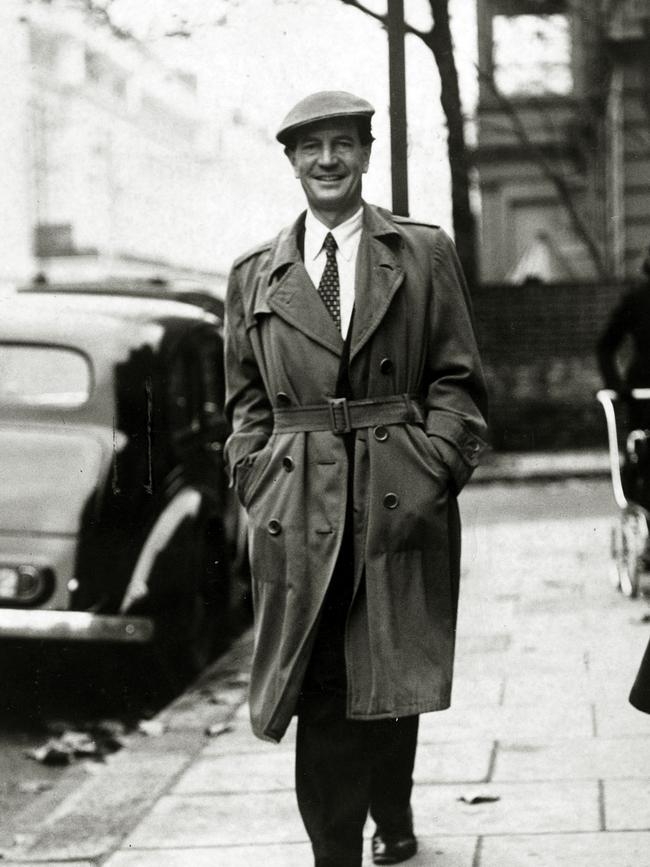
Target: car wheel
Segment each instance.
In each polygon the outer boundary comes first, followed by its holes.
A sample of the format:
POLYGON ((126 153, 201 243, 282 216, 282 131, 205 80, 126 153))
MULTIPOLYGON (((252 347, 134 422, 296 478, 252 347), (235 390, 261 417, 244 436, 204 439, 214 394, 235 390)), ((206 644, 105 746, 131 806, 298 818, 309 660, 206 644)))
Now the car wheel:
POLYGON ((644 515, 639 509, 632 507, 622 513, 621 518, 620 550, 617 561, 621 593, 630 598, 637 598, 639 591, 640 577, 642 566, 641 561, 645 546, 647 534, 647 525, 644 515))
POLYGON ((153 667, 151 675, 164 689, 176 693, 181 690, 209 664, 219 650, 227 646, 230 629, 230 578, 222 524, 216 517, 199 523, 189 522, 181 528, 163 556, 159 557, 150 579, 149 614, 155 619, 155 634, 150 656, 153 667))

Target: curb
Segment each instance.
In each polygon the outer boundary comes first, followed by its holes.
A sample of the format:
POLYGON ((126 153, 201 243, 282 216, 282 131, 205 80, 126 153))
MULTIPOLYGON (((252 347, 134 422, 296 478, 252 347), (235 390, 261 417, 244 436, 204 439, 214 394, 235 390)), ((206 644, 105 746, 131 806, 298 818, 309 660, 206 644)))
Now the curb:
POLYGON ((609 456, 607 450, 581 451, 572 451, 540 453, 491 453, 473 475, 470 484, 481 484, 497 482, 544 482, 575 478, 588 479, 611 478, 611 473, 609 456))
POLYGON ((52 791, 46 793, 19 816, 15 846, 0 851, 1 863, 6 866, 60 862, 99 862, 116 850, 121 842, 137 825, 144 815, 184 772, 206 745, 209 738, 224 732, 247 697, 249 663, 252 647, 252 629, 249 629, 180 696, 147 723, 148 736, 139 731, 129 733, 123 740, 123 748, 108 757, 103 764, 81 764, 52 791))

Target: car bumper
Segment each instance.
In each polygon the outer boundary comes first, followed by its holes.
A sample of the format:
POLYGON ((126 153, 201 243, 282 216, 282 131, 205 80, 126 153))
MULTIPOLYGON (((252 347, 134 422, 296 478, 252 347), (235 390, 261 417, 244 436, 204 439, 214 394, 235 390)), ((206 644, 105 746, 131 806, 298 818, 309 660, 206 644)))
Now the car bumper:
POLYGON ((0 608, 0 638, 14 638, 56 640, 77 642, 95 642, 145 644, 151 641, 154 631, 154 625, 151 619, 143 617, 100 615, 87 612, 48 610, 29 610, 0 608))

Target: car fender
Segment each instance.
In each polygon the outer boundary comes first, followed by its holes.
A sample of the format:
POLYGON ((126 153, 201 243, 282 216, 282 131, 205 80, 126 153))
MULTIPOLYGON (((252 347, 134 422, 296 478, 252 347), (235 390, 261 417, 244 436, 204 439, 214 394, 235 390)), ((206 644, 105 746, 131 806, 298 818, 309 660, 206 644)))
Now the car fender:
POLYGON ((124 613, 138 600, 146 596, 148 591, 148 579, 152 568, 158 554, 165 549, 181 524, 186 518, 195 518, 200 510, 203 498, 201 492, 195 488, 185 487, 178 492, 168 504, 157 519, 146 540, 135 566, 120 607, 120 612, 124 613))

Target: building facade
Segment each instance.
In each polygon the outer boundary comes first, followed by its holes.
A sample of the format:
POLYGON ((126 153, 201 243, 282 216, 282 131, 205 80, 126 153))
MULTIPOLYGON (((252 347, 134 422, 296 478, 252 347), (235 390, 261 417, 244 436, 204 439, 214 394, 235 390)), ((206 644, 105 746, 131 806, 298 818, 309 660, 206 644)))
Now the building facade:
POLYGON ((477 0, 480 80, 479 87, 477 164, 481 197, 481 277, 486 282, 520 282, 532 278, 553 281, 625 280, 638 276, 639 263, 650 242, 650 3, 640 0, 477 0))
POLYGON ((3 185, 11 203, 11 232, 1 242, 2 280, 17 282, 41 272, 51 279, 100 279, 107 276, 203 277, 223 283, 218 228, 221 219, 219 189, 220 161, 213 121, 200 97, 196 76, 171 68, 135 40, 118 38, 107 28, 92 26, 82 15, 59 4, 23 4, 9 0, 2 12, 0 75, 4 88, 0 153, 6 170, 3 185))

